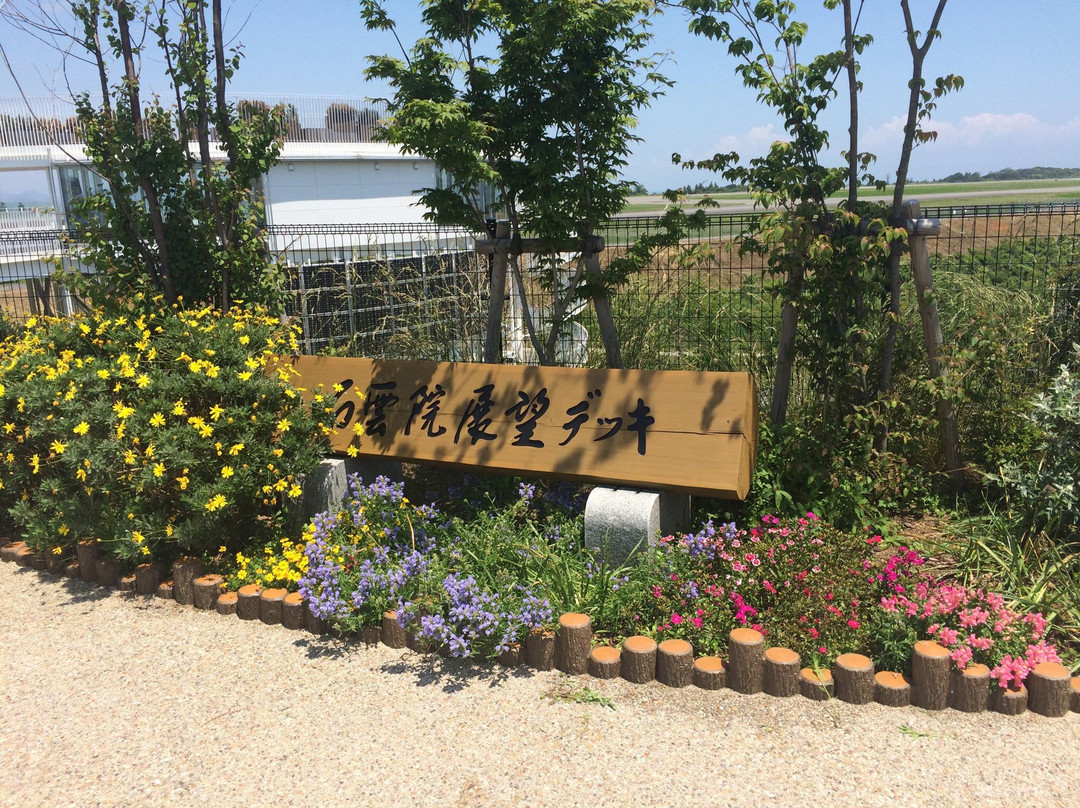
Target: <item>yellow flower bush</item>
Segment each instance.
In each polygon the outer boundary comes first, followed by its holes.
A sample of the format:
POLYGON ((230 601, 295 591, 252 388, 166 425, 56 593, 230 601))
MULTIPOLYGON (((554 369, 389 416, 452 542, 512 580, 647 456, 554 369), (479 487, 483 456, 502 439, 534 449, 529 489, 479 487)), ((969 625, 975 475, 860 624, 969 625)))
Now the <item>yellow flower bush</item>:
POLYGON ((299 477, 313 468, 326 450, 332 415, 332 396, 308 407, 294 385, 290 366, 276 363, 278 355, 298 352, 297 332, 260 309, 222 311, 147 305, 144 299, 128 315, 98 311, 76 320, 30 319, 24 333, 0 344, 0 504, 9 511, 33 549, 70 553, 81 538, 97 538, 115 557, 129 561, 168 560, 179 554, 213 555, 223 543, 231 555, 268 546, 297 529, 290 505, 300 497, 299 477))
POLYGON ((232 588, 254 583, 266 588, 275 587, 295 591, 301 578, 308 568, 308 561, 304 551, 306 541, 292 541, 286 538, 273 545, 265 547, 262 552, 249 555, 240 552, 235 555, 235 565, 227 580, 228 585, 232 588))

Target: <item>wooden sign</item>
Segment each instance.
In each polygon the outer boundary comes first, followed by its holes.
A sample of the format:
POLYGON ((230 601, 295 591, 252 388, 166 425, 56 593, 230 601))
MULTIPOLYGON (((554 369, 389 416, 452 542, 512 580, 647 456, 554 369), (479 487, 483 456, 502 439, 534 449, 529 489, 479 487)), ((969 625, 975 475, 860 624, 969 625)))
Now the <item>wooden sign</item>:
POLYGON ((747 373, 617 370, 299 356, 290 360, 301 376, 293 381, 310 397, 317 390, 338 392, 333 451, 394 461, 436 462, 461 467, 560 478, 634 488, 659 489, 740 500, 748 493, 754 461, 757 410, 753 378, 747 373))

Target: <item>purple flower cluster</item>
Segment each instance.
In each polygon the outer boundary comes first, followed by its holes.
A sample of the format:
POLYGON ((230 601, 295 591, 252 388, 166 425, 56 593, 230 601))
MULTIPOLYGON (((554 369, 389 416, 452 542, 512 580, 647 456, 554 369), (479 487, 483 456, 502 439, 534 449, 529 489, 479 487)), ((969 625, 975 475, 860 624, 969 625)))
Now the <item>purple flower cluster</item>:
POLYGON ((341 596, 339 577, 342 567, 332 557, 328 540, 339 523, 338 515, 324 511, 313 518, 314 533, 304 550, 308 563, 308 569, 299 581, 299 590, 315 616, 324 619, 343 615, 345 611, 345 603, 341 596))

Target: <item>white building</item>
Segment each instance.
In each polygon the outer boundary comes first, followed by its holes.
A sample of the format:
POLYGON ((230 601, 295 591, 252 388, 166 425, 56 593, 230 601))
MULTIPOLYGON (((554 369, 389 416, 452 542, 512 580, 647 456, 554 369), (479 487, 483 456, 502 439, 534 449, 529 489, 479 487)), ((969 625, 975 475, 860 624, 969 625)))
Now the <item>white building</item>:
MULTIPOLYGON (((265 175, 262 186, 267 225, 404 223, 422 221, 424 209, 418 205, 418 189, 435 185, 438 173, 432 161, 404 154, 396 147, 373 141, 374 122, 381 111, 375 104, 359 99, 319 98, 262 98, 256 99, 272 104, 285 103, 294 114, 278 163, 265 175)), ((85 165, 85 154, 74 120, 74 106, 52 99, 32 99, 30 116, 22 99, 0 99, 0 194, 2 198, 3 171, 45 171, 53 208, 58 212, 57 228, 65 228, 71 200, 101 186, 100 181, 85 165)), ((217 151, 215 135, 211 131, 211 146, 217 151)))

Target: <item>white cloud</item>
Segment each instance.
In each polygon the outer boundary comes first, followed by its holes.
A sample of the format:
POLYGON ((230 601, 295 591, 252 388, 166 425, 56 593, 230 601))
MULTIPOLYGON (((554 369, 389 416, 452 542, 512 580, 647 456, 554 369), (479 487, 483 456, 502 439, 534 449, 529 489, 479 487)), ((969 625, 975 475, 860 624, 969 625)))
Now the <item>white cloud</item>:
MULTIPOLYGON (((975 115, 965 116, 956 121, 931 119, 925 127, 938 133, 935 145, 944 148, 975 148, 1000 144, 1011 141, 1029 143, 1035 142, 1048 144, 1080 138, 1080 116, 1060 123, 1043 121, 1028 113, 1020 112, 1008 114, 983 112, 975 115)), ((868 148, 897 147, 902 139, 904 118, 898 116, 865 132, 862 139, 868 148)))
POLYGON ((716 140, 715 149, 719 152, 737 151, 744 159, 761 155, 767 151, 769 146, 779 138, 774 124, 754 127, 739 135, 725 135, 716 140))

